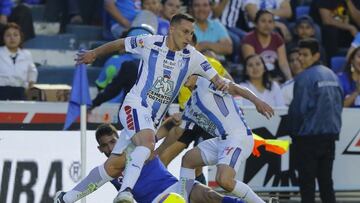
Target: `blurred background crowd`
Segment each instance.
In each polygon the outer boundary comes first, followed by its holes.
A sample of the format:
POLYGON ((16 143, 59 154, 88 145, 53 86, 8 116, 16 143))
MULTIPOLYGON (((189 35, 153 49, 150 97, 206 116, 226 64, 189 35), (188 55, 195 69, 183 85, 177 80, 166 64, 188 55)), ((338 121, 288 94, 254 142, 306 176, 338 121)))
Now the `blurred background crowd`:
MULTIPOLYGON (((207 56, 215 64, 225 69, 236 82, 251 89, 255 94, 276 108, 290 105, 292 95, 293 77, 300 73, 303 69, 298 59, 299 55, 297 44, 301 39, 316 38, 320 43, 321 62, 337 74, 344 90, 345 107, 360 107, 360 33, 360 1, 352 0, 195 0, 44 0, 0 0, 0 22, 1 42, 0 55, 0 100, 29 100, 28 90, 38 84, 71 84, 74 65, 73 58, 77 50, 94 48, 111 40, 126 36, 134 27, 141 26, 147 21, 154 21, 147 23, 150 34, 166 35, 169 27, 169 21, 174 14, 181 12, 189 12, 195 19, 195 33, 197 40, 196 48, 207 56), (254 54, 261 56, 261 60, 244 60, 254 54), (155 20, 148 17, 148 12, 156 16, 155 20)), ((131 57, 115 53, 104 58, 96 60, 88 69, 89 81, 92 88, 91 94, 93 98, 107 86, 131 57)), ((247 101, 240 101, 244 105, 249 105, 247 101)))

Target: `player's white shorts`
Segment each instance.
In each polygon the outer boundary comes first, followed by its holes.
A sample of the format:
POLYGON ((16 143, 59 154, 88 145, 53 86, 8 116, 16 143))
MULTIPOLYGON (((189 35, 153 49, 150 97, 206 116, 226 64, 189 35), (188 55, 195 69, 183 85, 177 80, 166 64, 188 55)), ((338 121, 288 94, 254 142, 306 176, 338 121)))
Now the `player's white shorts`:
POLYGON ((254 143, 253 137, 251 136, 242 137, 238 136, 227 136, 225 141, 218 137, 206 140, 200 143, 197 147, 200 149, 202 158, 206 165, 214 165, 223 164, 228 165, 236 171, 238 171, 241 164, 249 157, 252 152, 254 143))
POLYGON ((151 117, 151 111, 147 108, 142 106, 141 104, 128 102, 124 101, 124 102, 119 112, 119 117, 120 121, 124 128, 120 133, 119 138, 112 152, 112 153, 117 154, 121 154, 125 150, 129 143, 131 143, 131 139, 135 134, 141 130, 148 129, 152 129, 155 133, 154 123, 151 117))

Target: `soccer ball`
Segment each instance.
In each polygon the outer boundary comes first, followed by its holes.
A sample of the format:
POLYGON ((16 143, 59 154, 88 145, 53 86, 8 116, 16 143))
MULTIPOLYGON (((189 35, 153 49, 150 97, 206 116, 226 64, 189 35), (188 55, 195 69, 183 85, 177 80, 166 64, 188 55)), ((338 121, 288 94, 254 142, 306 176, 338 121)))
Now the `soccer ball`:
POLYGON ((170 192, 172 193, 169 193, 163 196, 159 202, 160 203, 186 203, 185 199, 180 195, 176 193, 170 192))

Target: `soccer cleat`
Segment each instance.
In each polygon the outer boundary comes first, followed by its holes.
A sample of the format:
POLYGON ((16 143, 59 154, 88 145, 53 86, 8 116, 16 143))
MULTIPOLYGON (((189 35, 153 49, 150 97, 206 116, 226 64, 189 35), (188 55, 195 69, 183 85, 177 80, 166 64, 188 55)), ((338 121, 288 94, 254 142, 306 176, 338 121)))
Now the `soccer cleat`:
POLYGON ((268 203, 280 203, 279 199, 276 197, 272 197, 270 198, 268 203))
POLYGON ((66 193, 62 191, 58 191, 55 195, 54 199, 54 203, 65 203, 65 200, 64 202, 63 197, 66 193))
POLYGON ((114 203, 134 203, 134 199, 130 188, 126 188, 126 189, 118 193, 118 194, 115 198, 113 202, 114 203))

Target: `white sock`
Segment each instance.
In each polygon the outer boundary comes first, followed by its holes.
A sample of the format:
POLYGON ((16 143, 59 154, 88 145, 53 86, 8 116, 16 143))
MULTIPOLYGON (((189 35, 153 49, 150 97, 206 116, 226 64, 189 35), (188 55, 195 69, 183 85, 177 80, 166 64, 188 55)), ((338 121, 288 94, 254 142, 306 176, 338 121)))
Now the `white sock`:
POLYGON ((255 203, 265 203, 248 185, 240 181, 237 181, 236 179, 236 183, 233 191, 231 192, 238 197, 239 197, 246 201, 244 202, 255 203))
POLYGON ((90 171, 90 173, 79 183, 71 190, 67 192, 66 193, 63 198, 63 200, 67 203, 72 203, 84 197, 93 192, 107 182, 113 180, 113 178, 107 174, 104 165, 99 165, 101 166, 96 167, 90 171))
POLYGON ((187 199, 195 180, 195 169, 193 169, 181 167, 180 172, 180 181, 179 179, 180 185, 179 183, 180 188, 178 190, 180 195, 187 199))
POLYGON ((130 157, 126 165, 123 181, 123 183, 121 187, 120 192, 129 187, 129 188, 133 189, 134 185, 135 185, 140 175, 143 166, 145 161, 148 159, 151 153, 150 149, 146 147, 142 146, 137 146, 134 150, 130 155, 129 157, 130 157))

